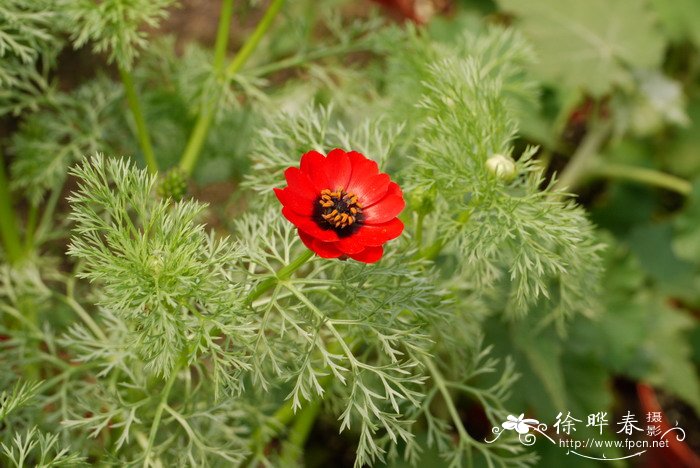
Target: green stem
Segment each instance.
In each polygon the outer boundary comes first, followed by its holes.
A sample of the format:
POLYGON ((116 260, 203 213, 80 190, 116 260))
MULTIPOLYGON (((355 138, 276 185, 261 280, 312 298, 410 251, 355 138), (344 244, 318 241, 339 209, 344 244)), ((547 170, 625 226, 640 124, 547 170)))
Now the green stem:
POLYGON ((418 215, 416 225, 416 234, 415 238, 417 247, 420 249, 422 244, 423 236, 423 227, 425 214, 422 210, 418 215))
POLYGON ((104 343, 108 341, 107 337, 102 330, 92 318, 88 312, 72 297, 60 295, 58 295, 60 299, 64 301, 81 319, 97 338, 101 339, 104 343))
POLYGON ((274 62, 261 65, 247 70, 245 75, 252 76, 262 76, 282 70, 300 66, 310 62, 337 55, 366 50, 366 47, 340 45, 296 55, 274 62))
MULTIPOLYGON (((284 451, 288 457, 295 457, 297 453, 293 447, 302 448, 319 413, 320 409, 320 400, 310 401, 295 418, 295 414, 293 406, 293 400, 287 400, 277 410, 271 418, 277 424, 269 423, 264 426, 269 429, 274 429, 275 425, 287 426, 294 418, 296 422, 290 430, 289 442, 293 445, 284 451)), ((256 429, 251 439, 252 441, 251 452, 253 452, 253 457, 261 450, 265 447, 267 440, 263 439, 263 427, 256 429)), ((333 375, 329 374, 319 379, 319 384, 326 390, 333 380, 333 375)), ((291 461, 291 460, 283 458, 282 461, 291 461)), ((335 347, 332 352, 336 352, 335 347)))
POLYGON ((3 153, 0 150, 0 233, 7 260, 11 264, 15 264, 22 258, 23 254, 20 237, 17 228, 17 218, 13 209, 9 189, 9 184, 5 173, 3 153))
POLYGON ((181 170, 187 175, 191 174, 198 158, 205 140, 214 115, 213 106, 208 105, 202 112, 196 122, 187 144, 179 165, 181 170))
MULTIPOLYGON (((207 100, 195 124, 179 164, 181 170, 188 175, 192 173, 205 141, 215 113, 215 103, 207 100)), ((231 76, 238 72, 252 54, 271 25, 283 4, 285 0, 274 0, 270 5, 255 30, 242 47, 224 72, 225 77, 231 76)), ((228 25, 230 21, 230 13, 227 20, 225 15, 230 12, 223 3, 222 10, 215 48, 215 71, 218 77, 222 71, 226 41, 223 39, 228 36, 228 25), (226 25, 222 25, 224 21, 226 25)))
POLYGON ((143 153, 149 172, 153 174, 158 171, 158 167, 143 113, 140 102, 131 73, 123 67, 119 67, 119 71, 125 90, 128 104, 134 118, 139 144, 143 153))
POLYGON ((601 163, 591 169, 591 176, 596 176, 633 181, 660 187, 673 191, 685 196, 689 195, 692 190, 692 184, 684 179, 668 174, 651 169, 620 164, 601 163))
POLYGON ((586 178, 590 176, 590 170, 596 165, 595 160, 601 147, 608 135, 611 129, 611 124, 602 124, 593 126, 584 139, 560 176, 556 184, 556 188, 560 188, 568 191, 572 191, 586 178))
POLYGON ((286 465, 295 465, 298 461, 318 415, 320 411, 321 405, 320 400, 315 400, 307 405, 297 416, 293 425, 290 430, 287 443, 280 457, 281 462, 286 465))
POLYGON ((471 439, 464 426, 445 382, 444 378, 430 358, 423 359, 423 361, 431 375, 436 386, 440 392, 446 405, 455 427, 459 434, 461 439, 467 441, 471 439))
POLYGON ((220 15, 215 44, 214 65, 215 73, 218 75, 223 68, 225 59, 229 36, 230 27, 233 9, 233 0, 223 0, 222 2, 220 15))
POLYGON ((440 253, 445 244, 443 240, 439 239, 432 244, 424 249, 418 251, 415 257, 417 258, 429 260, 434 260, 440 253))
POLYGON ((245 303, 250 304, 279 282, 288 279, 297 270, 313 257, 314 253, 310 250, 307 250, 290 263, 278 271, 276 275, 268 278, 259 283, 248 295, 245 303))
POLYGON ((226 76, 230 77, 239 71, 252 54, 271 25, 286 0, 273 0, 254 31, 239 51, 234 59, 226 69, 226 76))
MULTIPOLYGON (((281 406, 277 410, 272 417, 273 421, 282 426, 286 426, 289 422, 293 420, 295 415, 292 401, 288 400, 281 406)), ((257 428, 253 433, 251 439, 251 451, 253 452, 252 457, 257 456, 255 450, 262 450, 264 447, 266 442, 263 437, 263 428, 274 428, 274 423, 268 423, 263 426, 257 428)))
POLYGON ((35 231, 33 240, 35 241, 38 239, 41 243, 42 238, 49 229, 57 204, 59 198, 62 192, 62 187, 58 187, 53 189, 49 198, 45 205, 39 224, 35 231))
POLYGON ((664 188, 686 196, 692 191, 692 184, 684 179, 657 171, 652 169, 621 164, 609 163, 599 157, 599 150, 611 130, 610 124, 594 126, 581 144, 557 182, 557 186, 569 191, 573 190, 588 178, 601 177, 634 181, 664 188))
POLYGON ((26 255, 33 249, 36 226, 38 214, 38 207, 36 204, 32 203, 29 210, 25 232, 24 245, 24 251, 26 255))
POLYGON ((148 442, 144 454, 144 459, 143 466, 147 468, 149 460, 155 441, 164 409, 167 405, 168 398, 179 371, 183 364, 181 361, 172 372, 164 387, 160 401, 155 413, 149 434, 148 442))

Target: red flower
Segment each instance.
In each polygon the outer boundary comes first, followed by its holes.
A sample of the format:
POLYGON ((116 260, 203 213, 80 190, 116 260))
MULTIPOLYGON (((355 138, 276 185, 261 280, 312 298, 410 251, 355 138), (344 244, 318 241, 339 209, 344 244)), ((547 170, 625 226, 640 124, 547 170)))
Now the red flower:
POLYGON ((355 151, 346 152, 337 148, 325 156, 313 150, 302 156, 300 168, 292 167, 284 171, 288 186, 283 189, 274 189, 279 200, 283 205, 282 214, 297 227, 301 239, 307 247, 323 258, 349 257, 361 262, 373 263, 379 260, 383 253, 382 244, 399 236, 403 230, 403 223, 396 217, 405 206, 400 187, 384 173, 380 173, 376 163, 355 151))

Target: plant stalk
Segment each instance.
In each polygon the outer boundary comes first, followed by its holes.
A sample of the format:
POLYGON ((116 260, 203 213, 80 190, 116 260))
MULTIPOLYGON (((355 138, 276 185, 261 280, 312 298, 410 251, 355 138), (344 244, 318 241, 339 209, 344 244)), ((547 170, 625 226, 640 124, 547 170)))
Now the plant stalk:
POLYGON ((233 60, 226 69, 225 76, 230 77, 239 71, 255 50, 284 4, 285 0, 273 0, 254 31, 239 51, 233 60))
POLYGON ((430 358, 423 360, 434 381, 436 386, 442 395, 454 425, 462 440, 470 440, 471 438, 468 434, 463 424, 446 384, 442 375, 430 358))
POLYGON ((17 228, 18 224, 17 218, 13 208, 9 188, 9 183, 5 174, 4 159, 2 152, 0 150, 0 234, 8 263, 15 264, 23 258, 23 252, 19 233, 17 228))
POLYGON ((642 183, 667 189, 678 193, 685 196, 689 195, 692 190, 692 184, 684 179, 648 168, 620 164, 602 163, 602 162, 591 169, 591 175, 616 179, 627 180, 642 183))
MULTIPOLYGON (((224 71, 223 64, 226 43, 228 38, 228 28, 230 23, 231 9, 227 7, 227 1, 222 5, 222 9, 215 47, 215 72, 218 78, 226 77, 230 77, 239 71, 252 54, 271 25, 282 6, 285 0, 273 0, 252 34, 247 40, 229 65, 224 71)), ((207 101, 203 106, 179 163, 180 169, 188 175, 193 171, 206 139, 216 110, 214 102, 207 101)))
POLYGON ((340 45, 321 50, 311 51, 307 53, 295 55, 276 62, 269 63, 255 67, 246 71, 246 75, 251 76, 264 76, 278 71, 303 65, 310 62, 337 55, 365 50, 367 48, 354 46, 340 45))
POLYGON ((158 171, 158 166, 152 146, 141 105, 131 73, 123 67, 119 67, 119 72, 125 89, 128 105, 134 118, 138 140, 146 162, 149 173, 153 174, 158 171))
POLYGON ((415 236, 416 246, 420 249, 422 245, 423 237, 423 228, 425 213, 421 211, 417 214, 416 230, 415 228, 416 233, 415 236))
POLYGON ((305 250, 301 255, 284 267, 279 270, 276 275, 268 278, 259 283, 248 295, 246 299, 246 304, 252 304, 254 301, 280 281, 283 281, 287 279, 297 270, 313 257, 314 253, 310 250, 305 250))
POLYGON ((233 10, 233 0, 222 0, 221 9, 214 49, 214 69, 217 75, 218 75, 223 68, 225 59, 229 36, 230 27, 233 10))
POLYGON ((25 230, 24 243, 24 251, 27 255, 33 248, 34 242, 34 236, 36 228, 37 219, 38 213, 38 205, 32 203, 29 209, 25 230))
POLYGON ((290 430, 286 445, 283 450, 280 456, 282 463, 290 465, 295 465, 298 461, 318 415, 320 411, 321 405, 321 401, 317 399, 308 404, 297 416, 290 430))
MULTIPOLYGON (((182 362, 179 362, 175 369, 173 369, 171 374, 163 389, 162 395, 155 413, 149 434, 147 446, 144 452, 144 458, 143 467, 146 468, 148 466, 150 455, 153 449, 163 412, 167 404, 169 396, 175 381, 182 366, 182 362)), ((185 361, 184 357, 181 361, 185 361)))
POLYGON ((611 125, 608 123, 593 126, 589 133, 586 136, 562 173, 556 183, 556 188, 569 191, 573 191, 585 178, 590 176, 591 169, 595 164, 595 160, 602 145, 606 139, 611 129, 611 125))

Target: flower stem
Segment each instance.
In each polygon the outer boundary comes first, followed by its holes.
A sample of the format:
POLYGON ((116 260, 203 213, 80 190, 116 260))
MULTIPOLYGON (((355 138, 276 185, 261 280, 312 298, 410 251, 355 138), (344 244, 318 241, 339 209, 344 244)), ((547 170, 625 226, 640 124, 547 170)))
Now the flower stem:
POLYGON ((248 295, 245 303, 250 304, 280 281, 286 280, 297 270, 313 257, 313 251, 307 250, 301 254, 301 255, 284 267, 279 270, 276 275, 268 278, 259 283, 248 295))
MULTIPOLYGON (((206 101, 203 105, 202 109, 195 124, 180 162, 180 167, 187 175, 191 174, 205 140, 214 115, 215 105, 212 101, 206 101)), ((223 0, 219 20, 215 45, 214 66, 214 73, 216 78, 219 79, 223 71, 233 9, 233 0, 223 0)))
POLYGON ((601 163, 591 168, 591 175, 616 179, 628 180, 647 184, 667 189, 678 193, 685 196, 689 195, 692 190, 692 184, 684 179, 668 174, 663 173, 652 169, 621 164, 601 163))
POLYGON ((223 68, 229 36, 229 32, 233 9, 233 0, 222 0, 221 9, 217 32, 215 43, 214 62, 214 71, 218 74, 223 68))
POLYGON ((120 66, 119 71, 125 90, 128 104, 134 118, 137 133, 137 137, 147 165, 148 171, 152 174, 158 172, 158 166, 152 146, 141 105, 131 73, 126 69, 120 66))
POLYGON ((231 76, 238 72, 252 54, 271 25, 286 0, 273 0, 261 20, 252 34, 245 43, 236 56, 226 69, 226 76, 231 76))
MULTIPOLYGON (((226 3, 231 3, 230 0, 225 0, 222 5, 222 9, 215 47, 215 58, 214 67, 218 79, 224 71, 224 77, 228 77, 238 72, 252 54, 269 28, 285 0, 275 0, 271 3, 263 17, 253 33, 247 40, 230 64, 223 71, 223 64, 232 8, 226 3)), ((215 113, 215 102, 207 101, 204 105, 195 124, 179 164, 181 170, 188 175, 192 173, 205 141, 215 113)))
POLYGON ((18 222, 14 211, 12 205, 9 188, 9 184, 5 174, 4 159, 0 150, 0 234, 7 261, 11 264, 15 264, 22 258, 23 254, 20 237, 17 228, 18 222))
POLYGON ((144 454, 144 459, 143 466, 147 468, 151 452, 153 449, 163 412, 166 406, 172 388, 185 359, 183 358, 172 372, 163 389, 161 398, 155 413, 149 434, 148 442, 144 454))
POLYGON ((422 259, 431 260, 435 260, 442 250, 445 245, 445 240, 439 239, 432 244, 424 249, 420 250, 416 253, 415 258, 422 259))
POLYGON ((416 244, 419 249, 422 245, 423 235, 423 228, 425 213, 421 211, 418 213, 415 232, 416 230, 415 238, 416 244))

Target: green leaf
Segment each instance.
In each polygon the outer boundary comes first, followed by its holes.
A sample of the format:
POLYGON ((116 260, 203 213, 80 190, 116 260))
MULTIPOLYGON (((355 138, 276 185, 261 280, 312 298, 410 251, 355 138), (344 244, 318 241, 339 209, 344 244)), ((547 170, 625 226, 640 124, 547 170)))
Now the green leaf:
POLYGON ((564 353, 563 360, 563 370, 569 394, 569 404, 567 409, 580 415, 584 415, 607 410, 612 406, 612 396, 609 383, 610 375, 599 359, 592 355, 578 355, 567 349, 564 353))
POLYGON ((672 173, 688 179, 693 179, 700 176, 700 159, 698 156, 698 149, 700 146, 700 100, 690 101, 687 109, 687 113, 691 124, 682 128, 677 128, 673 129, 672 138, 664 148, 658 152, 658 156, 672 173))
POLYGON ((658 14, 663 28, 667 35, 674 41, 681 41, 686 38, 690 38, 696 45, 700 45, 700 30, 697 26, 700 22, 700 3, 695 0, 650 0, 651 4, 658 14))
POLYGON ((694 269, 694 265, 677 256, 671 248, 671 242, 673 229, 670 223, 659 223, 638 226, 631 231, 628 240, 631 250, 639 259, 642 267, 650 278, 666 291, 674 295, 683 294, 687 288, 692 287, 692 276, 694 269))
POLYGON ((674 224, 676 235, 672 244, 673 252, 679 257, 686 260, 694 262, 700 261, 700 179, 694 183, 693 190, 682 214, 677 217, 674 224))
MULTIPOLYGON (((693 363, 693 350, 689 334, 698 325, 690 316, 670 307, 658 289, 649 287, 648 276, 644 274, 643 260, 633 255, 626 255, 622 247, 613 250, 607 261, 606 289, 607 293, 606 310, 597 320, 575 325, 573 334, 579 346, 578 353, 597 353, 598 357, 611 372, 624 375, 639 381, 647 381, 673 394, 698 409, 700 402, 700 381, 693 363)), ((651 243, 646 250, 655 250, 651 243)))
POLYGON ((656 365, 648 377, 649 382, 660 387, 682 399, 693 407, 697 413, 700 413, 700 379, 696 368, 692 361, 692 348, 689 342, 687 334, 693 327, 698 328, 697 321, 690 316, 660 304, 659 305, 658 312, 652 316, 651 331, 645 347, 656 365))
POLYGON ((561 348, 555 336, 551 333, 546 336, 533 332, 531 327, 511 327, 513 341, 516 348, 525 358, 533 373, 538 377, 547 397, 556 410, 563 411, 567 409, 566 397, 567 393, 561 362, 561 348))
POLYGON ((567 411, 567 391, 561 361, 561 344, 552 327, 536 330, 524 321, 505 322, 497 317, 492 317, 483 324, 486 334, 486 341, 494 346, 494 356, 499 358, 509 356, 513 359, 519 378, 515 386, 516 390, 508 396, 507 407, 512 411, 523 411, 532 409, 539 419, 554 417, 558 411, 567 411))
POLYGON ((499 5, 505 10, 518 16, 517 22, 530 40, 539 56, 539 61, 534 72, 549 83, 571 88, 583 88, 597 96, 605 94, 615 85, 632 86, 633 80, 628 68, 652 68, 658 66, 661 60, 664 47, 663 37, 655 27, 653 15, 647 9, 645 3, 638 0, 533 0, 525 2, 518 0, 499 0, 499 5))

